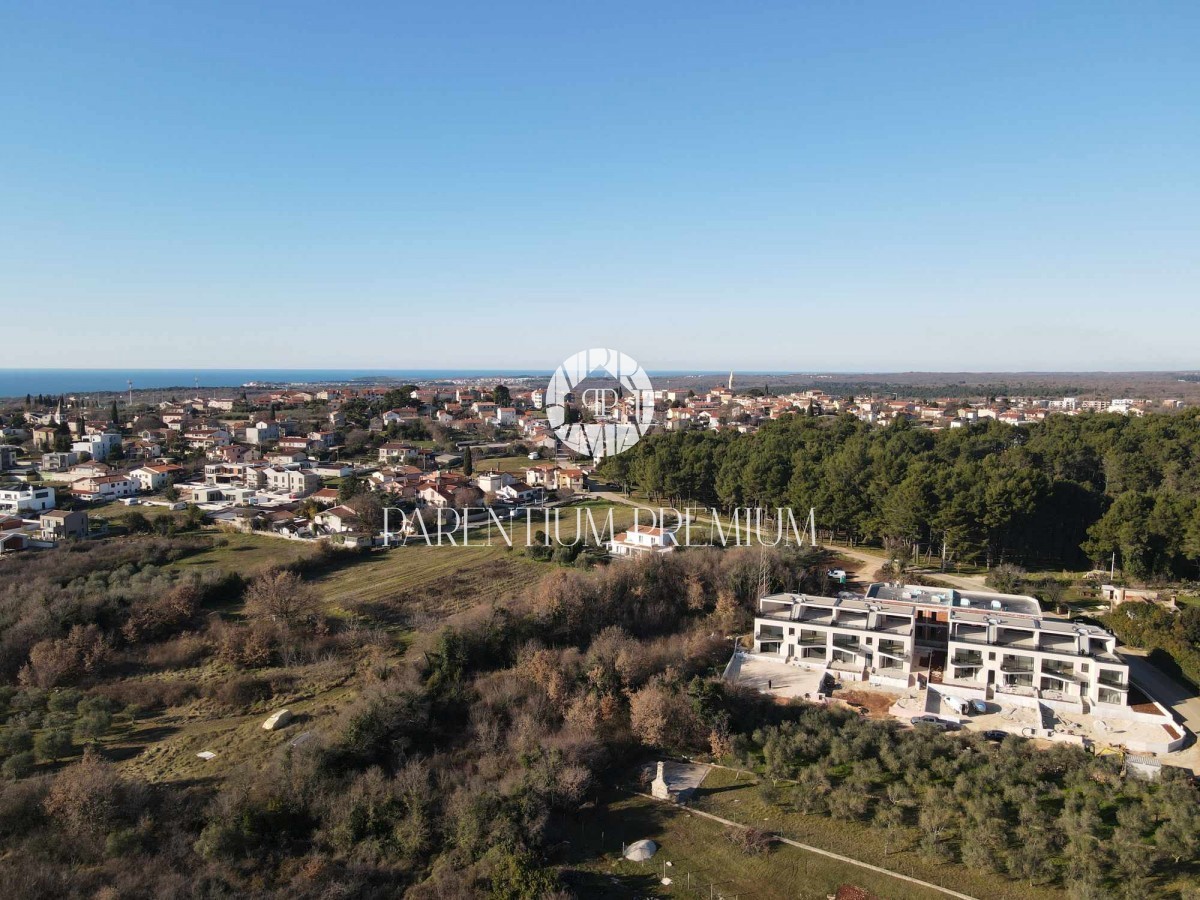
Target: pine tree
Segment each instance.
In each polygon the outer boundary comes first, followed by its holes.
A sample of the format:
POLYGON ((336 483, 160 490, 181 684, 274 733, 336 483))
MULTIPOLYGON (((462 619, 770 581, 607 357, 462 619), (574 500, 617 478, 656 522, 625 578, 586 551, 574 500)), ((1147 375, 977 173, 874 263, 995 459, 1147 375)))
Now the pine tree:
POLYGON ((473 474, 473 462, 472 449, 468 447, 464 450, 463 461, 463 471, 464 475, 469 476, 473 474))

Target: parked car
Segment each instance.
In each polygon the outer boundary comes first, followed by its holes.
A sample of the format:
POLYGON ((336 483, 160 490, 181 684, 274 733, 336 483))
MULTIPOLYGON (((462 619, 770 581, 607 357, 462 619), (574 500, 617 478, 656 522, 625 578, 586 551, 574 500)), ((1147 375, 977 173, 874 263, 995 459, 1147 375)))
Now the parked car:
POLYGON ((955 731, 960 730, 961 726, 957 723, 942 719, 936 716, 927 714, 927 715, 912 717, 911 722, 914 726, 925 725, 929 725, 940 729, 944 731, 955 731))
POLYGON ((988 710, 987 704, 983 700, 975 699, 971 699, 969 706, 969 711, 971 715, 982 714, 986 714, 988 710))
POLYGON ((947 695, 942 697, 943 703, 959 715, 967 715, 970 707, 968 703, 964 699, 947 695))
POLYGON ((1001 742, 1008 736, 1007 732, 1000 730, 993 729, 983 731, 982 734, 984 738, 990 741, 1001 742))

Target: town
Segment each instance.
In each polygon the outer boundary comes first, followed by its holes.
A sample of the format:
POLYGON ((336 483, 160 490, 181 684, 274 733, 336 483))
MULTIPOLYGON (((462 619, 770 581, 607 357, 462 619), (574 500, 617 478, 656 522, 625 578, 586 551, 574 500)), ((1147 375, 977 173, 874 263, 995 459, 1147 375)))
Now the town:
MULTIPOLYGON (((586 496, 594 462, 564 449, 547 424, 544 387, 508 387, 477 378, 471 386, 449 384, 395 387, 320 387, 135 403, 135 396, 40 397, 11 402, 0 441, 0 552, 51 546, 60 539, 85 537, 106 527, 95 510, 113 502, 181 509, 190 503, 217 525, 301 540, 330 539, 340 544, 370 546, 379 541, 384 507, 410 511, 490 506, 502 513, 586 496)), ((750 433, 783 415, 850 416, 881 427, 901 419, 935 431, 990 420, 1021 426, 1058 414, 1116 413, 1135 416, 1184 408, 1184 400, 994 398, 974 404, 943 400, 835 398, 815 389, 772 395, 756 387, 734 393, 732 372, 727 383, 703 392, 671 388, 655 391, 656 419, 663 431, 704 430, 750 433)), ((629 398, 612 413, 617 422, 631 413, 629 398)), ((624 545, 616 553, 637 552, 624 545)))

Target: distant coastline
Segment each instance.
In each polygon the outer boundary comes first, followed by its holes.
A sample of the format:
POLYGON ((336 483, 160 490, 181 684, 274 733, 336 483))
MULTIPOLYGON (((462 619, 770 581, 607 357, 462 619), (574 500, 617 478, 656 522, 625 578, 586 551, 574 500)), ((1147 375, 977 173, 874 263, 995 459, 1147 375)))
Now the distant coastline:
MULTIPOLYGON (((402 382, 497 378, 550 378, 550 370, 526 369, 400 369, 388 370, 362 369, 135 369, 0 369, 0 397, 12 398, 33 395, 124 393, 132 380, 134 390, 165 390, 240 389, 243 385, 268 386, 295 386, 309 384, 349 384, 366 385, 402 382)), ((664 376, 685 374, 678 372, 662 372, 664 376)))
POLYGON ((408 369, 384 370, 358 369, 132 369, 0 369, 0 397, 22 397, 28 394, 69 394, 124 393, 132 380, 134 391, 140 390, 240 388, 244 385, 371 384, 421 380, 482 378, 491 376, 513 378, 549 375, 532 370, 408 369))

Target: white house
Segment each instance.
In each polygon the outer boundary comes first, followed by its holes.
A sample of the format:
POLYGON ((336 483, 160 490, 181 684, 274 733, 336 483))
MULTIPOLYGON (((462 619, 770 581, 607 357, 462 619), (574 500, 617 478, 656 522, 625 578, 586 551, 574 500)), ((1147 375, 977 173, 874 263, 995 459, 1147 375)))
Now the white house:
POLYGON ((612 541, 607 542, 608 552, 614 556, 635 556, 650 553, 661 553, 672 552, 676 549, 677 543, 675 536, 671 531, 655 527, 637 525, 632 527, 626 532, 616 535, 612 541))
POLYGON ((0 513, 6 513, 17 514, 25 512, 41 512, 55 508, 56 503, 55 490, 48 486, 26 484, 22 483, 0 487, 0 513))
POLYGON ((185 432, 184 437, 190 449, 198 449, 209 450, 215 447, 225 447, 231 442, 231 435, 225 429, 215 429, 203 428, 185 432))
POLYGON ((134 496, 139 489, 139 483, 124 475, 107 475, 82 479, 73 484, 72 491, 82 499, 94 502, 98 501, 103 502, 134 496))
POLYGON ((158 491, 170 484, 172 478, 183 471, 183 467, 173 464, 152 464, 133 469, 128 476, 137 483, 140 490, 145 491, 158 491))
POLYGON ((314 524, 324 528, 331 533, 343 533, 358 530, 361 526, 361 519, 355 511, 345 506, 339 505, 316 514, 313 519, 314 524))
POLYGON ((72 451, 78 454, 87 453, 96 461, 104 461, 113 449, 121 445, 122 439, 120 434, 108 433, 89 435, 72 443, 72 451))
POLYGON ((481 474, 476 477, 477 486, 486 494, 495 494, 503 487, 515 482, 516 480, 510 473, 490 472, 481 474))
POLYGON ((310 471, 290 468, 270 467, 264 470, 266 479, 266 486, 272 491, 298 496, 304 496, 320 487, 321 477, 310 471))
POLYGON ((538 486, 534 486, 518 482, 514 482, 502 486, 494 492, 500 500, 523 504, 540 502, 544 494, 544 489, 538 486))
POLYGON ((558 485, 556 475, 558 467, 552 463, 545 463, 532 466, 525 470, 526 483, 532 486, 553 489, 558 485))
POLYGON ((258 445, 278 439, 280 433, 276 422, 259 421, 254 425, 246 428, 245 437, 246 442, 253 445, 258 445))

